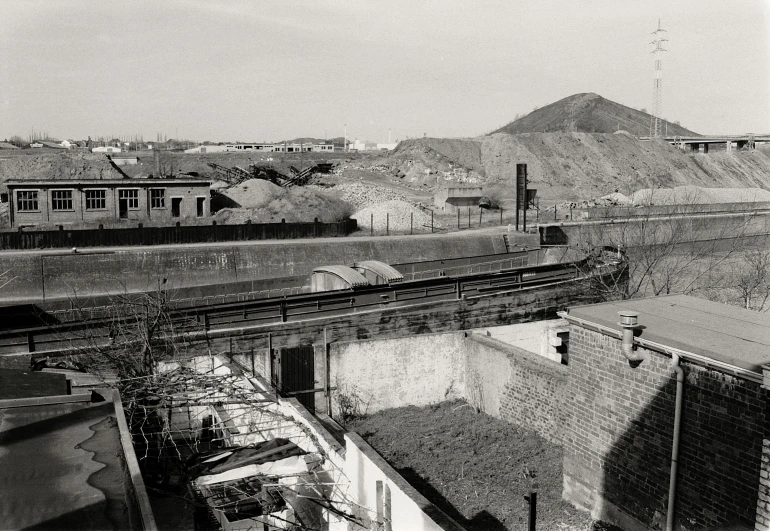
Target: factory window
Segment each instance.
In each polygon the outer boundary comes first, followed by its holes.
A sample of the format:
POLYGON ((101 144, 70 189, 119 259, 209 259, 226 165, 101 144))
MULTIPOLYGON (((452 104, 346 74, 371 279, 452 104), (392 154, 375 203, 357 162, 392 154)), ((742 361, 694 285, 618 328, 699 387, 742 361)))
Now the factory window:
POLYGON ((106 190, 85 190, 86 210, 106 210, 106 190))
POLYGON ((165 189, 150 189, 151 205, 152 208, 165 208, 165 189))
POLYGON ((138 189, 124 189, 119 191, 119 200, 126 200, 127 208, 131 210, 139 210, 138 189))
POLYGON ((17 191, 17 206, 19 212, 32 212, 39 211, 38 195, 38 191, 17 191))
POLYGON ((55 211, 69 211, 73 210, 72 190, 53 190, 51 193, 51 209, 55 211))

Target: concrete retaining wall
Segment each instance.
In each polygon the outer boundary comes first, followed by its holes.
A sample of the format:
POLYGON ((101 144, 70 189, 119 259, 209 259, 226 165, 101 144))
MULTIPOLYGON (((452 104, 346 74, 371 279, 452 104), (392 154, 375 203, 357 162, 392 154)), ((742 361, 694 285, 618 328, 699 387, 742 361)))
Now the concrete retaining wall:
POLYGON ((577 245, 585 243, 626 248, 659 244, 682 243, 711 240, 727 239, 770 234, 770 212, 746 213, 688 215, 657 218, 624 218, 607 221, 597 221, 542 224, 538 226, 541 245, 577 245))
POLYGON ((51 252, 37 251, 0 253, 0 285, 4 283, 3 278, 9 281, 0 292, 0 301, 40 301, 56 297, 81 297, 157 289, 159 281, 165 278, 170 289, 204 285, 310 274, 313 268, 321 265, 348 264, 363 260, 380 260, 390 264, 495 254, 502 231, 475 231, 451 234, 368 238, 337 238, 302 240, 171 246, 73 252, 51 252))

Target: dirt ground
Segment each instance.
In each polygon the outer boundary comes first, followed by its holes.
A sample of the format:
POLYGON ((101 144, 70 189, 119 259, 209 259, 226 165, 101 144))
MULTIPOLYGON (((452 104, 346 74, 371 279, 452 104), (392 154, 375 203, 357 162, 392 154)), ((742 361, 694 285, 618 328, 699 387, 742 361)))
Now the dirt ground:
POLYGON ((562 449, 534 433, 476 411, 463 401, 448 401, 428 407, 403 407, 384 411, 350 422, 347 427, 360 435, 370 444, 412 485, 428 499, 469 531, 494 531, 527 529, 528 505, 524 497, 529 491, 530 482, 523 475, 524 466, 537 475, 537 528, 542 530, 581 531, 597 530, 622 531, 592 520, 588 514, 577 510, 561 499, 562 487, 562 449))

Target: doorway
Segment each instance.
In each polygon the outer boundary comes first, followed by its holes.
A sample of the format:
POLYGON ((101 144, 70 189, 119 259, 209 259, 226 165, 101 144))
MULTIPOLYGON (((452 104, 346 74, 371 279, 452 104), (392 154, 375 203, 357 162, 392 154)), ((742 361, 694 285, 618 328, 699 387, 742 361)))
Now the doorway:
POLYGON ((127 219, 128 215, 128 200, 125 198, 119 198, 118 202, 119 210, 119 218, 122 219, 127 219))
POLYGON ((204 215, 205 199, 204 197, 197 197, 196 200, 197 213, 197 217, 203 217, 204 215))
POLYGON ((173 197, 171 200, 171 216, 175 218, 181 217, 180 216, 182 198, 177 197, 173 197))
POLYGON ((315 366, 314 355, 314 347, 310 345, 302 345, 297 347, 281 348, 271 360, 271 379, 280 396, 297 398, 311 413, 315 413, 315 381, 314 370, 315 366))

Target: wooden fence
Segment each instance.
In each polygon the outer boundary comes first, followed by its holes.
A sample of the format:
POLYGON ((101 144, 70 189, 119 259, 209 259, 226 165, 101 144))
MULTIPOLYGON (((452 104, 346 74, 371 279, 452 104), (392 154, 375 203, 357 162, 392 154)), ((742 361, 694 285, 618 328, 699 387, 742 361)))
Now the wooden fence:
POLYGON ((347 219, 339 222, 325 223, 316 221, 297 223, 247 223, 240 225, 223 225, 185 226, 178 225, 167 227, 143 227, 141 223, 137 227, 127 228, 107 228, 87 229, 67 229, 60 225, 59 230, 35 230, 0 231, 0 250, 18 250, 52 248, 69 248, 156 245, 277 239, 286 239, 345 236, 355 231, 357 227, 356 219, 347 219))

